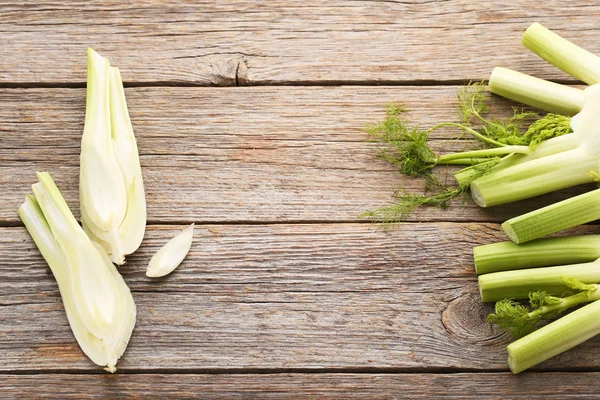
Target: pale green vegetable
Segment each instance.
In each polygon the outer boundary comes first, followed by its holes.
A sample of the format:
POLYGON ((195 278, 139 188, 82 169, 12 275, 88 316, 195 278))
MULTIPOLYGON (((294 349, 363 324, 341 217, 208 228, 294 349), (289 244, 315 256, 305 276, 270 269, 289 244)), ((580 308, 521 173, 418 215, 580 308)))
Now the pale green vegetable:
MULTIPOLYGON (((598 234, 585 237, 535 239, 560 230, 600 218, 600 189, 509 220, 501 226, 514 243, 506 242, 476 247, 474 251, 482 301, 498 301, 494 313, 488 316, 488 320, 506 328, 516 337, 525 336, 508 346, 509 366, 514 373, 518 373, 577 345, 600 332, 600 268, 598 234), (535 331, 542 319, 554 318, 565 310, 587 302, 591 303, 535 331), (514 299, 530 299, 529 307, 514 299), (570 265, 550 266, 562 263, 575 263, 570 265)), ((512 202, 588 182, 598 181, 600 177, 600 125, 598 121, 600 110, 600 57, 588 52, 536 23, 529 27, 523 37, 523 44, 547 61, 573 76, 591 85, 582 92, 578 89, 546 81, 504 68, 495 68, 490 78, 490 91, 516 101, 564 115, 575 115, 571 120, 572 133, 560 138, 549 139, 527 155, 511 155, 491 167, 488 174, 471 182, 472 197, 479 206, 486 207, 512 202)), ((466 169, 457 175, 458 182, 468 182, 473 171, 466 169)))
POLYGON ((503 271, 479 275, 478 280, 481 297, 483 302, 491 302, 506 299, 527 299, 530 292, 542 290, 553 295, 559 295, 570 289, 564 284, 563 277, 570 277, 587 284, 600 283, 600 259, 592 262, 555 266, 503 271))
POLYGON ((543 110, 562 115, 572 116, 578 113, 582 109, 584 99, 583 90, 576 88, 548 81, 502 67, 495 67, 491 74, 489 81, 489 90, 493 93, 543 110))
POLYGON ((600 84, 587 87, 584 91, 584 105, 580 113, 571 118, 571 126, 574 132, 567 135, 569 139, 557 138, 549 139, 546 143, 557 142, 558 146, 552 146, 553 154, 538 157, 534 157, 535 150, 528 155, 530 160, 493 171, 471 182, 471 190, 473 198, 478 205, 486 207, 507 203, 594 181, 597 177, 599 172, 600 148, 600 126, 597 122, 600 109, 600 84))
POLYGON ((84 352, 93 362, 111 372, 115 372, 117 360, 121 357, 129 341, 136 321, 136 307, 129 289, 102 247, 91 241, 77 222, 49 174, 45 173, 38 173, 39 182, 32 186, 34 196, 28 195, 25 202, 19 209, 19 215, 51 269, 58 284, 65 309, 73 334, 84 352))
POLYGON ((147 269, 146 275, 149 277, 161 277, 170 273, 179 266, 190 250, 193 238, 194 224, 192 224, 183 230, 164 245, 151 259, 147 269))
POLYGON ((145 196, 137 146, 130 120, 119 70, 110 66, 108 61, 93 50, 88 48, 88 68, 86 118, 81 148, 80 189, 81 216, 84 229, 92 239, 103 246, 114 263, 123 265, 125 255, 130 254, 138 248, 144 236, 146 220, 146 209, 145 196))
POLYGON ((522 42, 530 50, 551 64, 559 68, 570 75, 579 79, 591 85, 593 84, 600 83, 600 57, 585 50, 549 30, 539 23, 534 23, 525 31, 522 42))
POLYGON ((584 224, 595 220, 600 219, 600 188, 587 193, 581 194, 513 218, 503 223, 502 228, 507 235, 514 243, 518 244, 523 243, 572 227, 584 224))
POLYGON ((600 235, 584 235, 580 236, 555 237, 539 239, 518 245, 510 241, 478 246, 473 249, 475 267, 477 275, 495 272, 539 267, 590 262, 600 258, 600 235))
POLYGON ((544 291, 536 291, 529 294, 529 307, 511 299, 504 299, 495 304, 495 312, 487 316, 488 321, 496 324, 507 330, 518 340, 509 345, 507 349, 509 356, 508 363, 511 370, 516 374, 567 350, 600 333, 600 327, 598 315, 600 311, 600 284, 586 284, 574 278, 563 278, 563 283, 568 287, 570 292, 562 297, 554 296, 544 291), (536 331, 542 321, 555 318, 567 310, 579 305, 592 302, 585 306, 542 327, 536 331))
MULTIPOLYGON (((600 333, 600 301, 597 300, 550 323, 507 346, 508 356, 508 364, 512 372, 516 374, 537 364, 570 349, 600 333)), ((599 297, 594 294, 594 298, 599 297)))

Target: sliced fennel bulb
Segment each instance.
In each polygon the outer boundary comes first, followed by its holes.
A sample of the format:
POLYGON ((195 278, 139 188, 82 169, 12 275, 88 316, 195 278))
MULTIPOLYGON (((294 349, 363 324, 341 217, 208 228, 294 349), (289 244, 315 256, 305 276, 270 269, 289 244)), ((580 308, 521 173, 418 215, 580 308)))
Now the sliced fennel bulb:
POLYGON ((93 50, 88 48, 87 99, 85 125, 82 140, 80 162, 80 204, 83 227, 91 238, 102 245, 113 262, 119 265, 123 264, 125 255, 130 254, 138 248, 144 236, 146 220, 146 209, 145 196, 137 146, 128 112, 120 73, 118 69, 110 66, 108 61, 93 50))
POLYGON ((73 334, 84 352, 93 362, 111 372, 115 372, 117 360, 121 357, 129 341, 136 321, 136 307, 129 289, 102 247, 90 240, 77 222, 52 179, 48 173, 38 173, 39 183, 32 185, 34 196, 28 195, 25 202, 19 209, 19 215, 51 269, 59 287, 65 309, 73 334))
POLYGON ((194 224, 192 224, 179 233, 164 245, 159 250, 152 258, 148 266, 146 274, 149 277, 161 277, 170 273, 178 267, 190 250, 193 238, 194 224))

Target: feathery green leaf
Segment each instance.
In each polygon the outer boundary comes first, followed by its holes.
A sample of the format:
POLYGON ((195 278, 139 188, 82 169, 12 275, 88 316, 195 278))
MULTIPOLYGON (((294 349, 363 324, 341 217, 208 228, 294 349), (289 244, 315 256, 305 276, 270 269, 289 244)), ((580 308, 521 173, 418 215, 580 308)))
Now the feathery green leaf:
POLYGON ((476 146, 498 148, 511 145, 536 147, 543 140, 570 132, 570 118, 554 114, 550 114, 532 123, 526 133, 522 135, 522 128, 532 120, 539 117, 536 113, 515 108, 512 116, 506 119, 492 120, 484 117, 489 111, 486 101, 485 85, 482 81, 464 86, 458 93, 458 112, 461 123, 445 122, 426 129, 411 125, 400 117, 407 109, 401 104, 387 104, 385 120, 366 127, 370 139, 385 145, 378 149, 377 157, 398 167, 401 174, 412 177, 423 177, 427 180, 425 193, 408 193, 398 190, 394 195, 396 203, 360 215, 383 223, 404 221, 418 206, 433 206, 445 208, 452 199, 468 191, 469 186, 472 181, 488 173, 492 167, 505 157, 511 156, 501 151, 479 157, 477 152, 456 153, 456 157, 438 156, 429 145, 429 137, 430 133, 443 127, 452 127, 461 131, 461 136, 466 133, 472 135, 477 141, 471 142, 476 146), (467 165, 467 167, 456 173, 458 187, 452 187, 440 184, 433 171, 436 166, 442 164, 467 165))

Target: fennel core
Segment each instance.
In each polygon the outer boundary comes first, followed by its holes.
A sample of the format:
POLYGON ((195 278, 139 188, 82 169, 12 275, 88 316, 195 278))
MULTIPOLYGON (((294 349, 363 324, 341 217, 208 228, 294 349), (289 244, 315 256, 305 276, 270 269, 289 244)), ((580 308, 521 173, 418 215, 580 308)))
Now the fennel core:
POLYGON ((514 109, 511 117, 503 119, 491 119, 484 116, 490 112, 486 102, 485 83, 470 83, 457 93, 459 122, 443 122, 426 129, 411 125, 401 118, 401 114, 407 110, 402 105, 392 104, 387 106, 385 119, 379 123, 368 126, 367 131, 370 139, 383 145, 378 150, 377 156, 397 167, 401 174, 413 178, 424 178, 425 188, 424 193, 410 193, 401 188, 394 193, 395 202, 390 205, 363 213, 361 217, 384 223, 394 223, 403 221, 420 206, 447 207, 452 199, 467 192, 473 181, 489 173, 505 163, 509 165, 513 163, 510 159, 516 155, 524 157, 545 140, 571 132, 569 118, 561 115, 549 114, 531 124, 525 133, 521 131, 530 121, 539 117, 536 112, 514 109), (456 153, 437 155, 429 145, 429 137, 432 131, 448 127, 461 131, 461 136, 468 135, 475 139, 474 144, 480 148, 456 153), (453 174, 458 184, 450 186, 442 182, 436 174, 434 168, 441 165, 467 166, 453 174))

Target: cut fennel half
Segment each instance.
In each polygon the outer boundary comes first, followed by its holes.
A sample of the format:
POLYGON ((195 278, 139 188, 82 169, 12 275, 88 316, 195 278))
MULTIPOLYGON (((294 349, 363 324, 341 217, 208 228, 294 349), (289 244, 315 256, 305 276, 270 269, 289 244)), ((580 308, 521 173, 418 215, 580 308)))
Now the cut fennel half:
POLYGON ((125 261, 125 256, 134 252, 140 245, 144 235, 146 222, 146 202, 137 146, 128 112, 123 86, 119 70, 110 66, 108 60, 91 49, 88 49, 87 99, 85 124, 81 147, 80 166, 80 205, 83 228, 93 240, 101 244, 113 262, 121 266, 125 261))
POLYGON ((39 183, 32 185, 34 195, 28 195, 25 202, 19 209, 19 215, 50 268, 57 282, 70 326, 76 339, 84 353, 96 364, 103 367, 110 372, 116 372, 116 363, 126 349, 136 321, 136 308, 131 292, 101 246, 91 241, 77 222, 49 174, 45 172, 38 174, 39 183))

